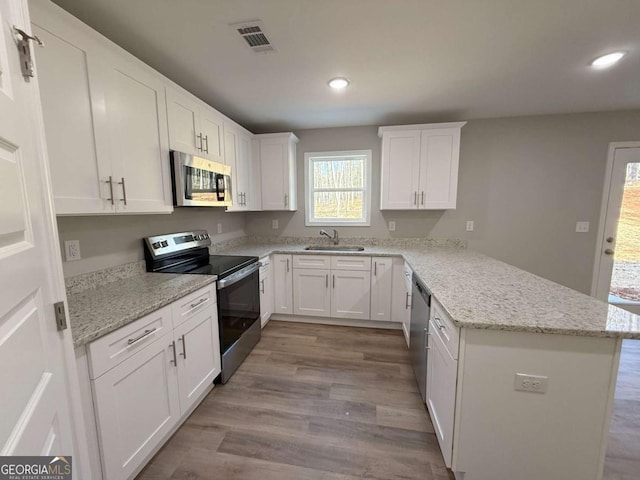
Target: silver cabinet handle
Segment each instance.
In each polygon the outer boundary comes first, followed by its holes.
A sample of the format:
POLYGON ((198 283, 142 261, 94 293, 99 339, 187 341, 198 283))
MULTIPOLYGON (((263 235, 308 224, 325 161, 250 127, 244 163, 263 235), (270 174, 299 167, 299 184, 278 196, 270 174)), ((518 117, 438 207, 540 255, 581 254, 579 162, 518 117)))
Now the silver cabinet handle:
POLYGON ((156 331, 157 330, 155 327, 150 329, 146 329, 143 333, 138 336, 134 338, 128 339, 127 344, 130 346, 146 337, 156 331))
POLYGON ((406 309, 408 309, 410 307, 409 302, 410 295, 407 291, 406 293, 405 308, 406 309))
POLYGON ((197 307, 204 303, 209 299, 207 298, 201 298, 198 302, 191 304, 190 305, 190 306, 192 309, 197 307))
POLYGON ((286 272, 289 272, 290 271, 289 264, 289 259, 287 259, 286 262, 286 272))
POLYGON ((374 264, 374 276, 377 276, 377 261, 375 261, 374 264))
POLYGON ((434 317, 434 320, 436 324, 437 328, 439 328, 441 330, 446 328, 446 326, 441 323, 439 318, 438 317, 434 317))
POLYGON ((204 150, 204 152, 208 154, 209 153, 208 146, 208 135, 205 135, 204 138, 205 145, 204 150))
POLYGON ((262 280, 261 281, 261 293, 265 294, 265 283, 264 279, 262 280))
POLYGON ((246 206, 246 194, 244 191, 242 194, 242 205, 245 206, 246 206))
POLYGON ((424 205, 424 191, 422 191, 421 194, 421 205, 424 205))
POLYGON ((329 284, 329 274, 326 274, 325 286, 328 290, 329 284))
POLYGON ((169 347, 172 348, 173 358, 173 360, 170 360, 170 364, 171 363, 175 366, 177 366, 177 362, 176 349, 175 341, 172 341, 170 345, 169 343, 169 347))
POLYGON ((112 206, 113 205, 114 205, 113 185, 113 181, 112 176, 109 176, 109 180, 105 181, 105 183, 109 184, 110 194, 110 198, 107 199, 107 201, 110 201, 112 206))
POLYGON ((202 152, 203 150, 202 145, 203 140, 202 139, 202 135, 200 132, 196 137, 197 140, 199 140, 199 146, 198 146, 196 141, 196 149, 202 152))
POLYGON ((183 351, 180 355, 185 359, 187 358, 186 355, 186 346, 185 335, 183 334, 180 339, 182 342, 183 351))
POLYGON ((332 277, 332 286, 335 290, 335 275, 332 275, 333 279, 332 277))
MULTIPOLYGON (((424 328, 424 332, 426 338, 427 337, 430 335, 427 328, 424 328)), ((428 337, 426 340, 427 343, 425 345, 425 350, 429 350, 431 348, 428 345, 428 337)))
POLYGON ((412 204, 417 205, 418 192, 416 192, 418 191, 414 192, 414 203, 412 204))
POLYGON ((612 249, 607 249, 603 252, 607 255, 612 255, 616 252, 612 249))
POLYGON ((284 197, 284 207, 287 208, 288 206, 288 194, 285 194, 284 197))
POLYGON ((123 194, 123 198, 119 200, 124 202, 124 205, 127 205, 127 198, 125 182, 125 178, 123 177, 121 177, 121 181, 117 183, 119 184, 117 185, 122 185, 123 194))

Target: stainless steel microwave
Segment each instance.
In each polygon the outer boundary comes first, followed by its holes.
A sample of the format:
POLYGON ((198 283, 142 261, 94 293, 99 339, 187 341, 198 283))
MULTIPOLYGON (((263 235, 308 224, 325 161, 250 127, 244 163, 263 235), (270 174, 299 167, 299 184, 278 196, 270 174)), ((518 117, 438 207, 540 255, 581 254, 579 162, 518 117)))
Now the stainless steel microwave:
POLYGON ((231 178, 230 176, 231 170, 230 166, 215 162, 178 151, 171 151, 173 198, 175 206, 204 206, 225 207, 232 206, 231 178))

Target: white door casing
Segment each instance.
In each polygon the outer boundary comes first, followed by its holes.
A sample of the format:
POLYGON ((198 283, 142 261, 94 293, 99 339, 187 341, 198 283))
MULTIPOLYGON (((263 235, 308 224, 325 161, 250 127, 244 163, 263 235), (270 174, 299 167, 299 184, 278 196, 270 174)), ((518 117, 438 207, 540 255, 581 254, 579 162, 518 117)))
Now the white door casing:
POLYGON ((70 330, 57 332, 53 303, 64 298, 64 291, 44 136, 44 130, 37 78, 26 80, 21 73, 14 24, 26 32, 31 32, 27 3, 23 0, 0 1, 0 286, 0 383, 2 387, 2 414, 0 418, 0 455, 74 455, 74 478, 81 478, 77 465, 87 462, 86 440, 79 438, 74 442, 74 424, 77 436, 83 429, 77 376, 73 369, 74 359, 70 330))
POLYGON ((603 191, 603 198, 602 202, 592 282, 591 295, 607 302, 611 283, 611 278, 614 262, 614 256, 606 250, 615 251, 615 240, 622 202, 624 184, 627 164, 633 162, 640 162, 640 142, 617 142, 609 144, 608 159, 603 191))

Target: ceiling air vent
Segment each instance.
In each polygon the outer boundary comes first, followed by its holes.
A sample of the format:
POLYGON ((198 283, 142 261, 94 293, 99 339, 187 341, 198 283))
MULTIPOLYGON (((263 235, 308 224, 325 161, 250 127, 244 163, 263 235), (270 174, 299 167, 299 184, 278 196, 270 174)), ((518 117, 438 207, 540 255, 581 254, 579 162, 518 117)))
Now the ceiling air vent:
POLYGON ((229 25, 236 30, 253 52, 262 54, 267 53, 272 53, 276 51, 275 49, 269 40, 262 26, 262 22, 258 20, 255 21, 238 23, 229 25))

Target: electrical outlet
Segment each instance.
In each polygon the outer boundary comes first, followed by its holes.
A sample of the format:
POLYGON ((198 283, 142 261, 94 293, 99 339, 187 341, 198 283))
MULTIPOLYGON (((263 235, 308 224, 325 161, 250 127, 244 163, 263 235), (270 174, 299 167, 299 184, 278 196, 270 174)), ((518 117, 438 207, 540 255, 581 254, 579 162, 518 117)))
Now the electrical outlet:
POLYGON ((81 258, 80 247, 79 240, 70 240, 64 241, 65 253, 65 258, 67 262, 72 261, 80 260, 81 258))
POLYGON ((279 224, 278 219, 273 219, 272 222, 272 229, 277 230, 279 228, 279 224))
POLYGON ((223 224, 219 223, 217 225, 217 233, 220 234, 222 233, 222 225, 223 224))
POLYGON ((389 221, 388 226, 389 231, 395 231, 396 229, 396 222, 394 221, 389 221))
POLYGON ((515 378, 515 384, 514 389, 517 391, 531 392, 538 393, 546 393, 548 386, 548 377, 544 376, 540 376, 516 373, 515 378))
POLYGON ((590 224, 590 222, 586 221, 578 221, 576 224, 576 229, 575 231, 579 233, 585 233, 589 232, 590 224))
POLYGON ((468 220, 466 223, 466 231, 470 232, 474 230, 474 221, 472 220, 468 220))

